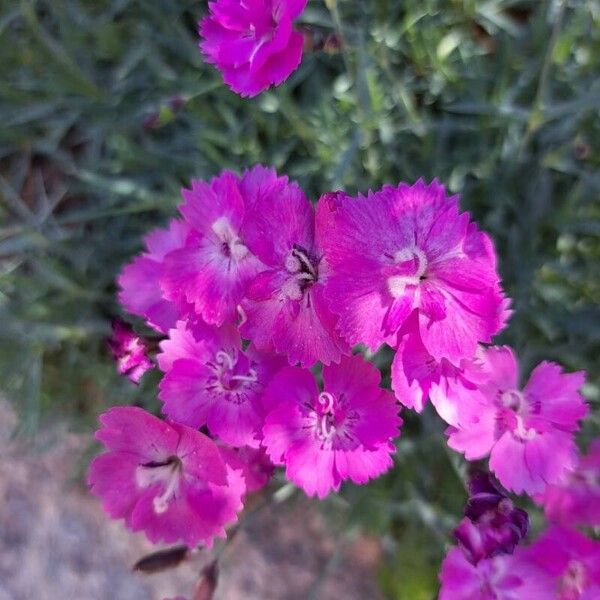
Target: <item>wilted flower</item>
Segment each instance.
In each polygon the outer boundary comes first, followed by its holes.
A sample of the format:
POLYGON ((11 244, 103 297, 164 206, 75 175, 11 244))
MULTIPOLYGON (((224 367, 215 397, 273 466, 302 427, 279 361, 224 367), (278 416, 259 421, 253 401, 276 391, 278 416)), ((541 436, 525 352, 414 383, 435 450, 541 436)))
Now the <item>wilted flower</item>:
POLYGON ((114 319, 112 325, 113 335, 107 342, 109 348, 116 363, 119 374, 127 376, 133 383, 138 384, 143 374, 154 366, 152 362, 147 355, 147 347, 145 342, 141 337, 136 334, 131 326, 120 319, 114 319))
POLYGON ((516 507, 488 473, 477 472, 471 478, 469 485, 469 497, 465 512, 465 517, 454 531, 454 535, 468 560, 474 564, 485 558, 489 558, 499 554, 511 554, 517 545, 527 534, 529 522, 527 513, 523 510, 516 507))
POLYGON ((159 397, 163 402, 163 413, 173 420, 195 428, 206 424, 211 433, 230 445, 259 447, 264 419, 262 396, 265 386, 276 371, 285 364, 285 360, 275 355, 260 353, 251 344, 244 352, 236 327, 225 325, 219 328, 201 323, 180 322, 170 333, 170 338, 161 343, 161 353, 158 357, 159 365, 166 373, 159 386, 159 397))
POLYGON ((471 365, 465 369, 465 377, 476 386, 458 384, 451 390, 460 406, 457 424, 448 428, 450 447, 465 454, 467 460, 476 460, 490 454, 490 468, 504 487, 517 493, 525 492, 531 494, 543 491, 547 485, 559 482, 576 465, 577 451, 573 434, 578 428, 578 421, 587 415, 587 406, 579 391, 584 382, 584 372, 565 374, 556 363, 543 362, 534 369, 528 382, 521 391, 518 382, 518 365, 512 350, 507 347, 492 347, 487 349, 481 348, 471 365))
POLYGON ((319 392, 315 379, 310 371, 295 367, 285 367, 272 380, 265 393, 265 403, 269 413, 265 422, 263 443, 270 458, 276 464, 285 465, 287 478, 303 489, 308 494, 323 498, 332 490, 337 491, 344 479, 362 484, 388 470, 392 464, 391 454, 395 451, 392 441, 398 434, 402 421, 398 415, 398 407, 392 394, 380 388, 380 372, 359 355, 341 359, 341 363, 323 368, 323 391, 319 392))
POLYGON ((536 501, 543 505, 546 517, 550 520, 569 525, 586 525, 594 527, 600 527, 600 439, 596 439, 592 444, 588 453, 580 459, 576 469, 568 474, 560 483, 548 486, 543 494, 537 497, 536 501))
POLYGON ((184 222, 172 219, 167 229, 156 229, 148 234, 144 239, 146 251, 137 257, 122 269, 117 281, 120 288, 119 295, 119 301, 125 309, 130 313, 144 318, 150 326, 161 332, 165 332, 174 325, 178 318, 182 318, 190 310, 185 301, 174 303, 164 298, 160 285, 160 281, 164 273, 164 260, 166 255, 173 250, 183 247, 191 230, 184 222))
POLYGON ((500 287, 493 244, 487 234, 480 232, 467 213, 459 213, 458 196, 447 196, 444 188, 435 181, 428 185, 420 180, 412 186, 402 183, 398 187, 384 186, 381 190, 353 198, 342 193, 322 199, 326 206, 319 210, 317 223, 330 272, 325 291, 331 310, 339 315, 339 331, 351 344, 364 343, 374 352, 384 342, 399 350, 392 366, 392 384, 397 397, 405 405, 420 410, 437 369, 445 367, 445 362, 457 368, 461 360, 472 357, 479 342, 488 342, 503 326, 509 312, 500 287), (410 352, 402 349, 403 343, 419 348, 419 361, 411 361, 410 352))
POLYGON ((300 64, 303 46, 303 34, 293 31, 293 20, 299 16, 305 8, 307 0, 218 0, 209 4, 210 14, 200 22, 199 31, 202 38, 200 47, 207 61, 213 64, 221 71, 224 81, 234 91, 244 96, 254 96, 273 85, 280 85, 300 64))
POLYGON ((214 537, 225 537, 225 525, 235 522, 240 509, 245 488, 241 472, 235 470, 225 464, 215 443, 202 433, 182 425, 164 422, 137 407, 115 407, 100 416, 101 428, 95 435, 109 451, 96 457, 89 466, 88 481, 92 492, 101 498, 105 510, 112 518, 125 520, 127 527, 133 531, 144 531, 150 541, 183 542, 191 547, 201 543, 211 546, 214 537))

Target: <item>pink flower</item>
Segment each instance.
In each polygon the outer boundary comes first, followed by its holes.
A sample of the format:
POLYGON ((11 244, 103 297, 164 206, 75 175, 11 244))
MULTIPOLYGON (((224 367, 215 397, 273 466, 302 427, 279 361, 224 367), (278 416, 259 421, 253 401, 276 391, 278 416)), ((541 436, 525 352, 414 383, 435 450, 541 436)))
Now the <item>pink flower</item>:
POLYGON ((468 561, 459 548, 452 548, 448 553, 442 565, 440 574, 441 588, 438 600, 551 600, 555 598, 552 579, 542 570, 524 559, 519 551, 513 555, 501 555, 480 561, 475 565, 468 561))
POLYGON ((192 190, 181 190, 185 202, 178 208, 192 231, 184 248, 169 253, 165 261, 165 272, 161 282, 166 297, 173 301, 185 301, 194 304, 196 312, 208 323, 218 325, 237 319, 237 309, 249 281, 260 269, 260 264, 250 252, 240 233, 246 207, 240 189, 240 180, 234 173, 226 171, 208 183, 198 180, 192 181, 192 190))
POLYGON ((242 471, 248 493, 254 492, 262 488, 268 483, 272 476, 275 468, 263 448, 256 449, 248 447, 234 448, 227 446, 219 446, 221 454, 226 463, 234 469, 242 471))
POLYGON ((517 493, 524 492, 530 494, 542 492, 547 485, 559 482, 576 465, 577 451, 573 438, 579 422, 587 413, 587 405, 578 391, 584 382, 584 372, 564 374, 558 364, 543 362, 534 369, 528 382, 522 390, 518 387, 518 366, 512 350, 507 347, 493 347, 486 349, 481 348, 476 358, 464 373, 465 378, 476 384, 468 387, 460 382, 450 389, 459 407, 456 423, 448 428, 450 447, 465 454, 467 460, 476 460, 490 454, 490 467, 504 487, 517 493))
POLYGON ((380 388, 380 372, 360 356, 342 358, 341 364, 323 368, 324 391, 319 392, 314 376, 309 371, 296 367, 286 367, 273 378, 265 393, 265 404, 270 411, 265 422, 263 443, 271 460, 276 464, 285 464, 287 478, 309 494, 323 498, 332 490, 338 491, 342 481, 349 479, 361 485, 392 467, 391 454, 395 451, 392 441, 398 434, 402 421, 398 415, 398 409, 392 394, 380 388))
POLYGON ((587 455, 581 458, 575 470, 569 473, 563 481, 555 485, 548 486, 543 494, 537 497, 536 501, 543 505, 546 516, 549 520, 559 522, 566 525, 586 525, 594 527, 600 527, 600 439, 596 439, 592 444, 587 455))
POLYGON ((189 227, 183 222, 172 219, 167 229, 157 229, 153 231, 144 238, 146 251, 123 268, 117 280, 120 288, 119 295, 119 301, 129 313, 145 318, 149 325, 158 331, 165 332, 174 325, 177 319, 183 317, 188 309, 185 303, 174 304, 163 297, 160 285, 160 280, 163 275, 165 256, 171 251, 183 247, 190 231, 189 227))
POLYGON ((401 183, 398 187, 384 186, 380 191, 352 198, 342 193, 323 197, 317 224, 330 272, 325 291, 331 309, 339 315, 339 330, 351 344, 365 343, 373 352, 384 342, 401 349, 391 374, 398 399, 409 406, 421 408, 436 369, 444 367, 445 361, 458 368, 460 360, 472 357, 479 342, 488 342, 502 327, 508 315, 507 305, 501 291, 492 242, 486 234, 479 231, 467 213, 459 213, 458 196, 447 197, 443 187, 435 181, 428 185, 421 180, 412 186, 401 183), (417 347, 423 358, 421 367, 404 364, 407 353, 402 349, 402 343, 417 347), (421 378, 425 379, 421 392, 421 378))
POLYGON ((280 85, 300 64, 303 46, 303 35, 293 30, 293 20, 299 16, 305 8, 307 0, 218 0, 209 4, 210 14, 200 22, 199 32, 202 39, 200 47, 207 61, 215 65, 221 71, 224 81, 234 91, 244 96, 254 96, 273 85, 280 85))
POLYGON ((246 174, 247 185, 258 189, 244 227, 245 238, 251 250, 267 268, 255 277, 248 289, 246 298, 242 304, 245 320, 240 327, 242 335, 251 340, 261 350, 275 349, 278 353, 286 354, 291 365, 300 362, 302 366, 309 366, 320 360, 326 364, 339 361, 342 354, 348 352, 348 347, 335 330, 336 318, 324 302, 323 291, 327 276, 327 266, 323 260, 319 239, 315 237, 315 220, 314 209, 298 185, 284 177, 277 178, 274 172, 263 170, 262 182, 253 174, 246 174))
POLYGON ((137 407, 117 407, 109 410, 100 417, 101 427, 95 436, 107 447, 107 452, 96 457, 91 463, 88 474, 88 482, 93 493, 101 498, 105 511, 114 519, 124 519, 127 527, 133 531, 144 531, 149 540, 155 543, 162 540, 169 543, 181 540, 190 547, 201 543, 211 546, 214 537, 225 537, 225 526, 236 521, 238 512, 242 507, 242 497, 245 491, 242 474, 225 464, 215 443, 203 434, 182 425, 166 423, 137 407))
POLYGON ((154 366, 152 362, 147 355, 147 347, 145 341, 135 333, 132 327, 128 324, 120 319, 114 319, 112 325, 113 332, 112 336, 108 341, 108 346, 116 363, 119 374, 127 376, 131 381, 137 385, 145 372, 154 366))
POLYGON ((171 330, 169 339, 161 343, 162 354, 158 357, 159 365, 167 372, 160 384, 159 398, 163 401, 163 413, 173 420, 196 428, 206 424, 211 433, 232 446, 259 447, 264 419, 264 411, 261 398, 265 386, 276 371, 285 364, 283 358, 258 352, 252 345, 242 352, 238 331, 232 326, 228 325, 218 328, 201 323, 178 323, 177 329, 171 330))
POLYGON ((541 568, 552 578, 555 588, 554 598, 558 600, 597 600, 600 596, 600 542, 591 540, 576 531, 560 527, 551 527, 535 542, 524 551, 531 563, 541 568))

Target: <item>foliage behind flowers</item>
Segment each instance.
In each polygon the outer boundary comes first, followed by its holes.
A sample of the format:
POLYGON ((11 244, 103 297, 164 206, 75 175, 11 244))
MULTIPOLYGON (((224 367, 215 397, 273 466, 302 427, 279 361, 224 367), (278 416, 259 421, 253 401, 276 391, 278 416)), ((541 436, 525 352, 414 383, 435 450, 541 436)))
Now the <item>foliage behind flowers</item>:
MULTIPOLYGON (((216 70, 203 64, 196 46, 197 2, 141 3, 123 2, 23 2, 6 10, 0 32, 4 76, 0 94, 4 122, 0 133, 2 160, 2 385, 23 411, 22 426, 32 433, 49 414, 70 413, 88 424, 110 404, 137 403, 153 410, 156 380, 147 375, 135 390, 119 380, 104 347, 111 315, 116 313, 114 280, 121 266, 141 249, 141 235, 174 215, 180 187, 192 176, 206 180, 227 167, 236 171, 261 161, 297 179, 312 200, 327 190, 341 188, 352 194, 392 182, 437 178, 462 197, 462 203, 496 242, 504 286, 516 312, 502 339, 516 349, 525 375, 544 358, 561 363, 567 371, 588 370, 586 393, 593 408, 579 441, 597 436, 598 274, 598 163, 598 15, 592 2, 455 3, 441 2, 310 2, 299 22, 327 35, 336 30, 341 42, 340 52, 304 54, 302 65, 285 84, 252 100, 241 100, 224 87, 216 70)), ((389 540, 390 566, 381 576, 387 590, 402 597, 431 597, 446 536, 459 521, 464 500, 464 464, 445 449, 441 423, 428 408, 418 419, 407 413, 393 473, 364 488, 342 489, 346 526, 358 521, 383 533, 389 540)), ((374 358, 388 378, 391 355, 383 351, 374 358)))

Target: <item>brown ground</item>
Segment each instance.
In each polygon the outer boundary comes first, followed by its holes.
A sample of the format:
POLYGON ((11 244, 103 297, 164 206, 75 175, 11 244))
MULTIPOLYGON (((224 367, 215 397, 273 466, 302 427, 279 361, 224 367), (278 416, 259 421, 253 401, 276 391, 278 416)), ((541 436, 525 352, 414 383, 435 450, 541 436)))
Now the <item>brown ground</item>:
MULTIPOLYGON (((88 442, 86 438, 58 429, 38 440, 33 450, 30 443, 8 440, 14 420, 6 402, 0 405, 0 600, 161 600, 181 595, 189 598, 202 567, 210 560, 208 552, 200 553, 176 569, 153 575, 131 573, 131 565, 142 556, 155 549, 142 536, 128 533, 120 523, 109 521, 102 513, 96 500, 89 496, 82 484, 72 481, 76 463, 88 442)), ((262 510, 241 529, 221 556, 219 584, 215 596, 215 600, 272 600, 381 599, 373 578, 379 552, 378 544, 364 538, 337 540, 327 531, 323 518, 317 511, 315 502, 301 499, 262 510)))

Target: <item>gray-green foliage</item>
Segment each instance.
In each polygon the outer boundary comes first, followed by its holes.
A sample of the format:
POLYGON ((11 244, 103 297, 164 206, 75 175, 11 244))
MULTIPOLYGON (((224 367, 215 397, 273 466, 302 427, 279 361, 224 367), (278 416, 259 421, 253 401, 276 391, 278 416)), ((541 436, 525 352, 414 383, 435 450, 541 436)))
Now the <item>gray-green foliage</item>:
MULTIPOLYGON (((80 0, 3 0, 0 15, 0 342, 1 388, 20 408, 22 428, 34 433, 46 418, 67 414, 88 425, 97 413, 112 403, 154 404, 156 377, 147 377, 139 389, 119 380, 103 346, 110 316, 116 313, 114 278, 121 265, 139 249, 142 234, 175 214, 179 188, 193 177, 208 177, 227 167, 238 171, 259 161, 297 178, 314 200, 324 191, 341 187, 353 192, 403 180, 437 177, 462 197, 462 203, 495 238, 507 293, 514 299, 515 315, 500 340, 516 346, 527 372, 541 358, 559 360, 568 369, 589 370, 588 397, 597 409, 600 293, 600 171, 600 6, 596 0, 310 0, 303 24, 341 37, 342 52, 306 54, 300 69, 284 85, 253 100, 242 100, 223 86, 217 72, 203 63, 196 46, 195 23, 205 7, 200 1, 80 0), (173 110, 169 101, 176 95, 186 99, 182 110, 173 110), (145 120, 154 114, 154 127, 144 127, 145 120)), ((420 548, 411 556, 425 592, 387 572, 381 577, 388 592, 403 597, 425 597, 435 586, 427 566, 440 558, 445 534, 461 512, 463 464, 444 450, 441 424, 429 412, 420 420, 409 415, 395 473, 364 490, 350 489, 346 495, 355 516, 397 540, 409 539, 420 548), (422 524, 417 539, 410 533, 416 522, 422 524)), ((598 429, 597 411, 585 428, 587 437, 598 429)))

